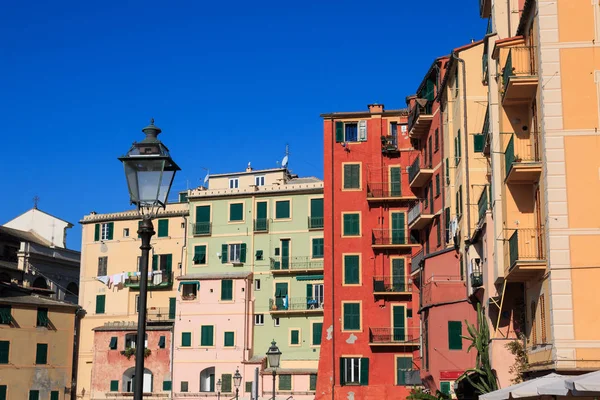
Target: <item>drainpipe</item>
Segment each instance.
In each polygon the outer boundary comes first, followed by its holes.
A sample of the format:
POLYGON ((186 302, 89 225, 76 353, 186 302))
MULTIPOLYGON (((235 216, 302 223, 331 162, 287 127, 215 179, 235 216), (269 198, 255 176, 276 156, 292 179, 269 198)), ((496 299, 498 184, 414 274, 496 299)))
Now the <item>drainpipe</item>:
POLYGON ((77 400, 77 388, 78 366, 78 361, 80 341, 81 329, 81 320, 85 315, 86 313, 84 309, 80 307, 78 307, 75 312, 74 331, 74 349, 72 360, 71 387, 70 400, 77 400))
POLYGON ((335 203, 334 176, 335 176, 334 156, 335 138, 335 128, 334 130, 335 121, 332 119, 331 128, 331 207, 332 212, 331 215, 331 256, 331 293, 332 327, 332 384, 331 399, 334 400, 335 396, 336 369, 335 348, 335 301, 335 256, 333 256, 334 250, 334 239, 335 219, 333 211, 335 203))
POLYGON ((183 276, 183 268, 185 264, 186 260, 187 248, 187 230, 188 226, 187 217, 183 216, 184 229, 183 232, 183 244, 181 254, 181 267, 179 272, 179 276, 183 276))

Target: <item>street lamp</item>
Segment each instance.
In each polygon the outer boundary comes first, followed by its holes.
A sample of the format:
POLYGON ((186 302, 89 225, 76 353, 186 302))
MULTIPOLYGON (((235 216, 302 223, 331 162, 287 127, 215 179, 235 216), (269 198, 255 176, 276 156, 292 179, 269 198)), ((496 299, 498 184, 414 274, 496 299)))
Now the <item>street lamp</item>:
POLYGON ((242 378, 241 374, 239 372, 239 368, 236 368, 236 372, 233 377, 234 385, 236 389, 236 400, 238 400, 239 392, 239 388, 241 384, 242 378))
POLYGON ((218 397, 218 400, 220 400, 220 396, 222 384, 221 379, 219 379, 216 384, 218 397))
POLYGON ((275 399, 276 383, 276 368, 278 368, 280 363, 281 353, 274 340, 271 343, 271 345, 266 354, 268 359, 269 364, 272 369, 273 381, 273 399, 275 399))
MULTIPOLYGON (((130 196, 130 202, 136 206, 142 218, 138 231, 141 241, 140 280, 137 337, 140 344, 145 337, 147 301, 148 264, 151 238, 155 233, 152 222, 159 208, 165 208, 175 173, 180 169, 172 159, 167 148, 157 137, 162 131, 154 125, 154 118, 149 125, 142 130, 146 136, 140 143, 134 142, 127 154, 118 159, 123 163, 130 196)), ((143 392, 144 360, 145 346, 136 346, 134 394, 134 400, 142 400, 143 392)))

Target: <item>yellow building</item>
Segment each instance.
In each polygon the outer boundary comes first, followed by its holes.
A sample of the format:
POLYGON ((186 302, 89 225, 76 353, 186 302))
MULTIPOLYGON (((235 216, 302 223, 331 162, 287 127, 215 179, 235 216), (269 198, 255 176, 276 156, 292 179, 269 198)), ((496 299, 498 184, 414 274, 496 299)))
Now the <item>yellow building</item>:
POLYGON ((0 399, 63 400, 71 398, 75 319, 79 306, 33 294, 31 290, 17 287, 6 283, 0 283, 0 399))
MULTIPOLYGON (((600 4, 587 0, 495 0, 480 0, 481 17, 489 18, 483 57, 483 80, 488 86, 488 115, 483 129, 492 173, 490 177, 493 221, 492 263, 486 267, 491 284, 486 287, 491 309, 495 308, 497 318, 490 318, 495 338, 514 338, 523 333, 529 361, 528 374, 533 375, 550 370, 569 372, 600 368, 599 312, 600 299, 595 292, 595 284, 600 278, 600 215, 596 205, 600 190, 600 136, 598 132, 600 113, 600 4)), ((504 371, 501 383, 509 378, 504 371)))
MULTIPOLYGON (((131 395, 132 389, 134 357, 127 358, 126 353, 135 347, 137 324, 137 299, 139 292, 139 278, 138 266, 141 242, 137 234, 140 218, 137 212, 133 211, 105 214, 92 213, 83 218, 81 269, 79 303, 87 312, 81 323, 81 337, 79 349, 77 396, 82 399, 100 399, 131 395)), ((188 221, 188 202, 168 204, 153 221, 156 233, 152 238, 152 261, 150 267, 152 275, 148 283, 148 306, 146 347, 150 350, 145 362, 144 392, 151 392, 163 397, 169 397, 171 390, 171 344, 176 305, 177 277, 182 275, 186 251, 186 229, 188 221)))

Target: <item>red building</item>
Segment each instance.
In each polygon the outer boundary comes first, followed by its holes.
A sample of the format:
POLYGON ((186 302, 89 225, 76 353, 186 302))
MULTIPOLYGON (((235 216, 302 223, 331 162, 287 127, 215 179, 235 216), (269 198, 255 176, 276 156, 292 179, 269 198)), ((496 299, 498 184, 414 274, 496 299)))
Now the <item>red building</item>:
POLYGON ((420 384, 419 370, 420 324, 418 314, 418 291, 410 278, 411 258, 421 247, 408 228, 408 208, 417 200, 409 185, 407 168, 414 157, 408 135, 406 110, 385 110, 383 105, 371 104, 366 112, 344 112, 324 114, 324 162, 325 260, 324 282, 325 286, 324 330, 315 399, 367 399, 403 399, 409 394, 412 387, 420 384))

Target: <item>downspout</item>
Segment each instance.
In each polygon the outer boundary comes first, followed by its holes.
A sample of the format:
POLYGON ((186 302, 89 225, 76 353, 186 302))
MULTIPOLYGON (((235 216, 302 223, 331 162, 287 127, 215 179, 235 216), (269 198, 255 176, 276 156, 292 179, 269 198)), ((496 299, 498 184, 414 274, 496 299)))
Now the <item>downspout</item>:
POLYGON ((187 230, 188 226, 187 217, 183 216, 184 225, 183 244, 182 250, 181 253, 181 263, 182 267, 181 267, 179 272, 179 276, 183 276, 183 266, 186 265, 186 259, 185 255, 187 254, 187 230))
POLYGON ((74 341, 72 361, 71 387, 70 400, 77 400, 77 387, 79 352, 81 329, 81 320, 86 314, 85 310, 79 306, 75 311, 74 330, 74 341))
POLYGON ((335 343, 336 334, 335 327, 335 266, 334 245, 334 239, 335 219, 334 215, 335 195, 334 185, 335 167, 334 162, 335 132, 334 127, 336 121, 332 120, 331 127, 331 182, 330 186, 331 190, 331 221, 332 219, 331 228, 331 288, 332 294, 331 292, 332 328, 332 384, 331 399, 335 400, 335 384, 336 380, 335 343))

